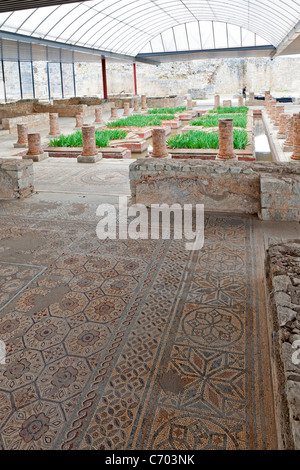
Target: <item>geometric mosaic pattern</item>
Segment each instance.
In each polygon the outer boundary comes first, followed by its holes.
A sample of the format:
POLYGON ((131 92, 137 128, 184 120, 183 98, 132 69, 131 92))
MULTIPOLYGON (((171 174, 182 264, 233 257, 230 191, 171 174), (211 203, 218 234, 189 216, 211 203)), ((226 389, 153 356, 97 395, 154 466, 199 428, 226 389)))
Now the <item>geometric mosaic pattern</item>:
POLYGON ((96 238, 94 221, 81 219, 76 221, 51 219, 51 208, 39 218, 39 211, 8 218, 6 205, 0 228, 0 236, 4 250, 0 252, 1 274, 0 340, 6 343, 7 360, 5 365, 0 365, 0 446, 4 449, 149 449, 153 450, 216 449, 276 449, 276 435, 268 358, 260 353, 264 313, 260 311, 258 282, 255 277, 254 240, 251 218, 207 215, 205 225, 205 245, 201 251, 193 252, 186 251, 184 241, 166 241, 158 240, 100 241, 96 238), (22 250, 21 238, 26 242, 22 250))

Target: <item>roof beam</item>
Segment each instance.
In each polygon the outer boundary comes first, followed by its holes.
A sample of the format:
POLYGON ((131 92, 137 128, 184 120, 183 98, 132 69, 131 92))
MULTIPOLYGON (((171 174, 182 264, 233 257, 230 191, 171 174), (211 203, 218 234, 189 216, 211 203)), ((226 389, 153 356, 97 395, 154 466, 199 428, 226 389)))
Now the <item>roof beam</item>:
POLYGON ((85 53, 96 55, 103 57, 114 59, 124 62, 140 62, 145 63, 151 65, 159 65, 160 62, 150 58, 136 58, 132 56, 120 54, 112 52, 95 49, 91 48, 64 43, 55 41, 52 41, 34 37, 6 31, 0 30, 0 38, 5 39, 18 41, 27 43, 36 44, 70 50, 85 53))
MULTIPOLYGON (((295 41, 299 39, 300 33, 300 21, 298 21, 298 22, 295 26, 290 32, 277 47, 275 51, 271 54, 271 59, 273 59, 280 55, 282 55, 287 48, 295 41)), ((298 52, 300 55, 300 48, 298 52)))
POLYGON ((48 6, 52 6, 70 3, 78 3, 81 1, 89 1, 87 0, 6 0, 0 2, 0 13, 13 11, 29 9, 48 6))

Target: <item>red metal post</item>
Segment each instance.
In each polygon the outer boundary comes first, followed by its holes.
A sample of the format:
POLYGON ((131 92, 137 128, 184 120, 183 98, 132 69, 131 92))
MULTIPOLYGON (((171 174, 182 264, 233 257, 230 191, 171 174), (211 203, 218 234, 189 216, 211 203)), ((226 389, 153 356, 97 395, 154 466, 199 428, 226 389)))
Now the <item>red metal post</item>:
POLYGON ((134 83, 134 92, 136 96, 138 94, 137 89, 137 82, 136 67, 136 63, 133 63, 133 67, 134 83))
POLYGON ((106 66, 106 60, 104 56, 102 59, 102 69, 103 87, 103 93, 104 99, 106 99, 108 98, 107 85, 106 66))

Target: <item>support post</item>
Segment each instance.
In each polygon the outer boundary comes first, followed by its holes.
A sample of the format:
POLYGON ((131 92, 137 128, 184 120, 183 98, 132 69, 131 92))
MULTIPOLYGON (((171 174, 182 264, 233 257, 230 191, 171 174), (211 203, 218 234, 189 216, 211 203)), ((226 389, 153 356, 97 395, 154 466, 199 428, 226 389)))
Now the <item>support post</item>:
POLYGON ((133 68, 134 84, 134 92, 136 96, 138 93, 137 86, 137 82, 136 67, 136 63, 133 63, 133 68))
POLYGON ((104 99, 108 99, 107 84, 106 66, 106 61, 105 57, 102 57, 101 61, 102 63, 102 70, 103 88, 103 93, 104 99))

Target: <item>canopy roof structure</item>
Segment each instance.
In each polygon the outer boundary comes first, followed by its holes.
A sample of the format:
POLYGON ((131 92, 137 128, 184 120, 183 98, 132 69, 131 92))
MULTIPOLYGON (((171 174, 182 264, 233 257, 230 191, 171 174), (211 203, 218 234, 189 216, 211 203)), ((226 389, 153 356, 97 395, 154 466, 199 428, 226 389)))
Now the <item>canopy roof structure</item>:
POLYGON ((7 0, 0 5, 0 37, 8 39, 54 46, 119 58, 136 61, 144 61, 155 60, 157 64, 162 61, 191 59, 221 56, 257 56, 300 53, 300 0, 100 0, 75 1, 39 0, 7 0))

